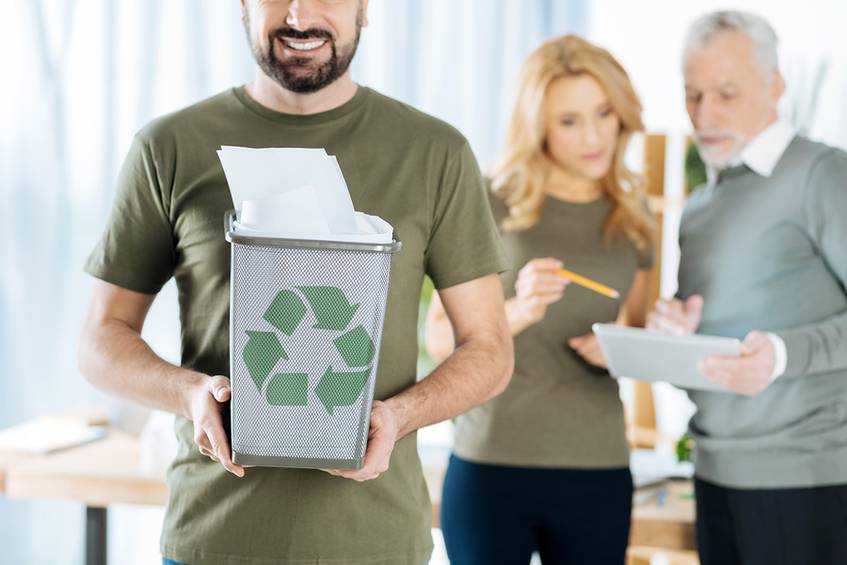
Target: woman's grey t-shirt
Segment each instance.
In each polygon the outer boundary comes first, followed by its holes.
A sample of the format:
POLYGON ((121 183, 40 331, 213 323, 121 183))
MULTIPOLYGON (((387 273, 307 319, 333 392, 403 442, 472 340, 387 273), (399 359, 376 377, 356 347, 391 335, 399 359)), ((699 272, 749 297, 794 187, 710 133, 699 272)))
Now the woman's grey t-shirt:
MULTIPOLYGON (((514 297, 518 271, 532 258, 554 257, 562 260, 566 268, 617 289, 622 298, 611 299, 574 284, 568 286, 561 300, 548 306, 545 318, 515 337, 515 373, 505 393, 458 417, 454 449, 458 456, 475 462, 513 466, 568 468, 612 468, 628 466, 628 447, 617 381, 611 378, 606 370, 589 365, 566 344, 569 339, 590 332, 592 323, 614 321, 639 269, 652 267, 652 253, 641 254, 627 237, 615 236, 606 244, 601 230, 611 204, 604 198, 585 203, 574 203, 547 197, 539 222, 529 229, 515 232, 501 232, 511 267, 502 277, 506 298, 514 297)), ((489 199, 498 225, 508 215, 503 200, 493 196, 489 199)))

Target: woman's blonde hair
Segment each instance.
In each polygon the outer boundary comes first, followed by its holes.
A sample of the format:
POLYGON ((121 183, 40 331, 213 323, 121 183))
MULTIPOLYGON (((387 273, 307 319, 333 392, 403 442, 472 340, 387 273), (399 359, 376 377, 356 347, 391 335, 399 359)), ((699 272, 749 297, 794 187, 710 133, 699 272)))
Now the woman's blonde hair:
POLYGON ((545 197, 544 187, 554 163, 546 150, 546 130, 544 107, 548 88, 557 78, 590 76, 600 84, 620 122, 620 131, 610 168, 601 185, 612 206, 602 228, 605 240, 618 233, 627 236, 641 252, 651 248, 655 238, 654 222, 645 207, 644 178, 626 167, 624 161, 625 152, 633 133, 643 131, 640 102, 625 70, 607 51, 571 34, 546 41, 528 57, 522 68, 516 102, 510 122, 502 155, 492 175, 492 189, 495 195, 505 200, 510 215, 503 221, 503 228, 508 231, 527 229, 539 220, 545 197))

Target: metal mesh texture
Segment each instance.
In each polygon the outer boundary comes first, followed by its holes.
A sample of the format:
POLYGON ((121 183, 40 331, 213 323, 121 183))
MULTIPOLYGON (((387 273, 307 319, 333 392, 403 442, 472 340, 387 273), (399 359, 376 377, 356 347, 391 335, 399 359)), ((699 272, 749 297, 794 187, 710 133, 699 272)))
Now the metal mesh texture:
MULTIPOLYGON (((385 310, 392 254, 386 252, 270 247, 232 242, 231 317, 230 346, 232 394, 231 409, 231 439, 235 461, 272 466, 357 468, 361 466, 364 456, 385 310), (322 307, 313 308, 303 287, 334 287, 341 290, 351 305, 358 305, 345 329, 321 329, 317 313, 322 307), (251 338, 247 332, 273 332, 283 352, 276 364, 264 363, 270 375, 260 384, 250 373, 245 357, 245 350, 251 338), (374 344, 372 358, 366 366, 352 367, 350 355, 344 356, 336 340, 361 325, 374 344), (281 291, 299 298, 305 308, 292 308, 303 317, 295 327, 284 326, 282 331, 264 316, 281 291), (294 375, 292 382, 300 385, 307 380, 308 393, 286 397, 300 399, 299 405, 273 405, 267 398, 275 395, 267 389, 278 374, 294 375), (333 389, 345 376, 321 383, 327 371, 352 374, 368 373, 361 392, 350 405, 336 405, 328 409, 326 403, 340 402, 345 392, 333 389)), ((348 391, 347 401, 353 400, 348 391)))

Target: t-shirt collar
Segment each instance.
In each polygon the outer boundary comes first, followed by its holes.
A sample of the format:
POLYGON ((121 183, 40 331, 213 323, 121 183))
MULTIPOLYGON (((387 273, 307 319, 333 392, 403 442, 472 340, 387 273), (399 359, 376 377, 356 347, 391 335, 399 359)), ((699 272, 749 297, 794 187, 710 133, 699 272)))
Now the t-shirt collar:
POLYGON ((264 106, 249 95, 244 85, 238 87, 234 87, 231 91, 244 107, 256 114, 264 118, 275 122, 293 125, 311 126, 326 123, 349 114, 361 107, 371 97, 372 91, 368 88, 358 84, 356 92, 352 98, 343 104, 329 110, 312 114, 291 114, 279 112, 264 106))

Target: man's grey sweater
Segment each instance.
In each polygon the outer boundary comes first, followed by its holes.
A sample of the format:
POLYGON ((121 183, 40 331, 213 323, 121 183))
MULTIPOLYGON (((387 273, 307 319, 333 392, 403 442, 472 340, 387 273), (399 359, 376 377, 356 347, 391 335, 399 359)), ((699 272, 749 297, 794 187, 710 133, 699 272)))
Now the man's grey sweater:
POLYGON ((788 367, 764 392, 752 397, 726 393, 694 391, 688 393, 698 408, 689 426, 696 443, 695 464, 697 477, 731 488, 781 488, 847 484, 847 220, 847 153, 797 136, 791 142, 769 178, 762 177, 743 165, 723 171, 714 187, 697 189, 685 206, 680 231, 679 298, 700 294, 705 298, 702 320, 697 333, 742 338, 751 330, 774 332, 785 341, 788 367))

